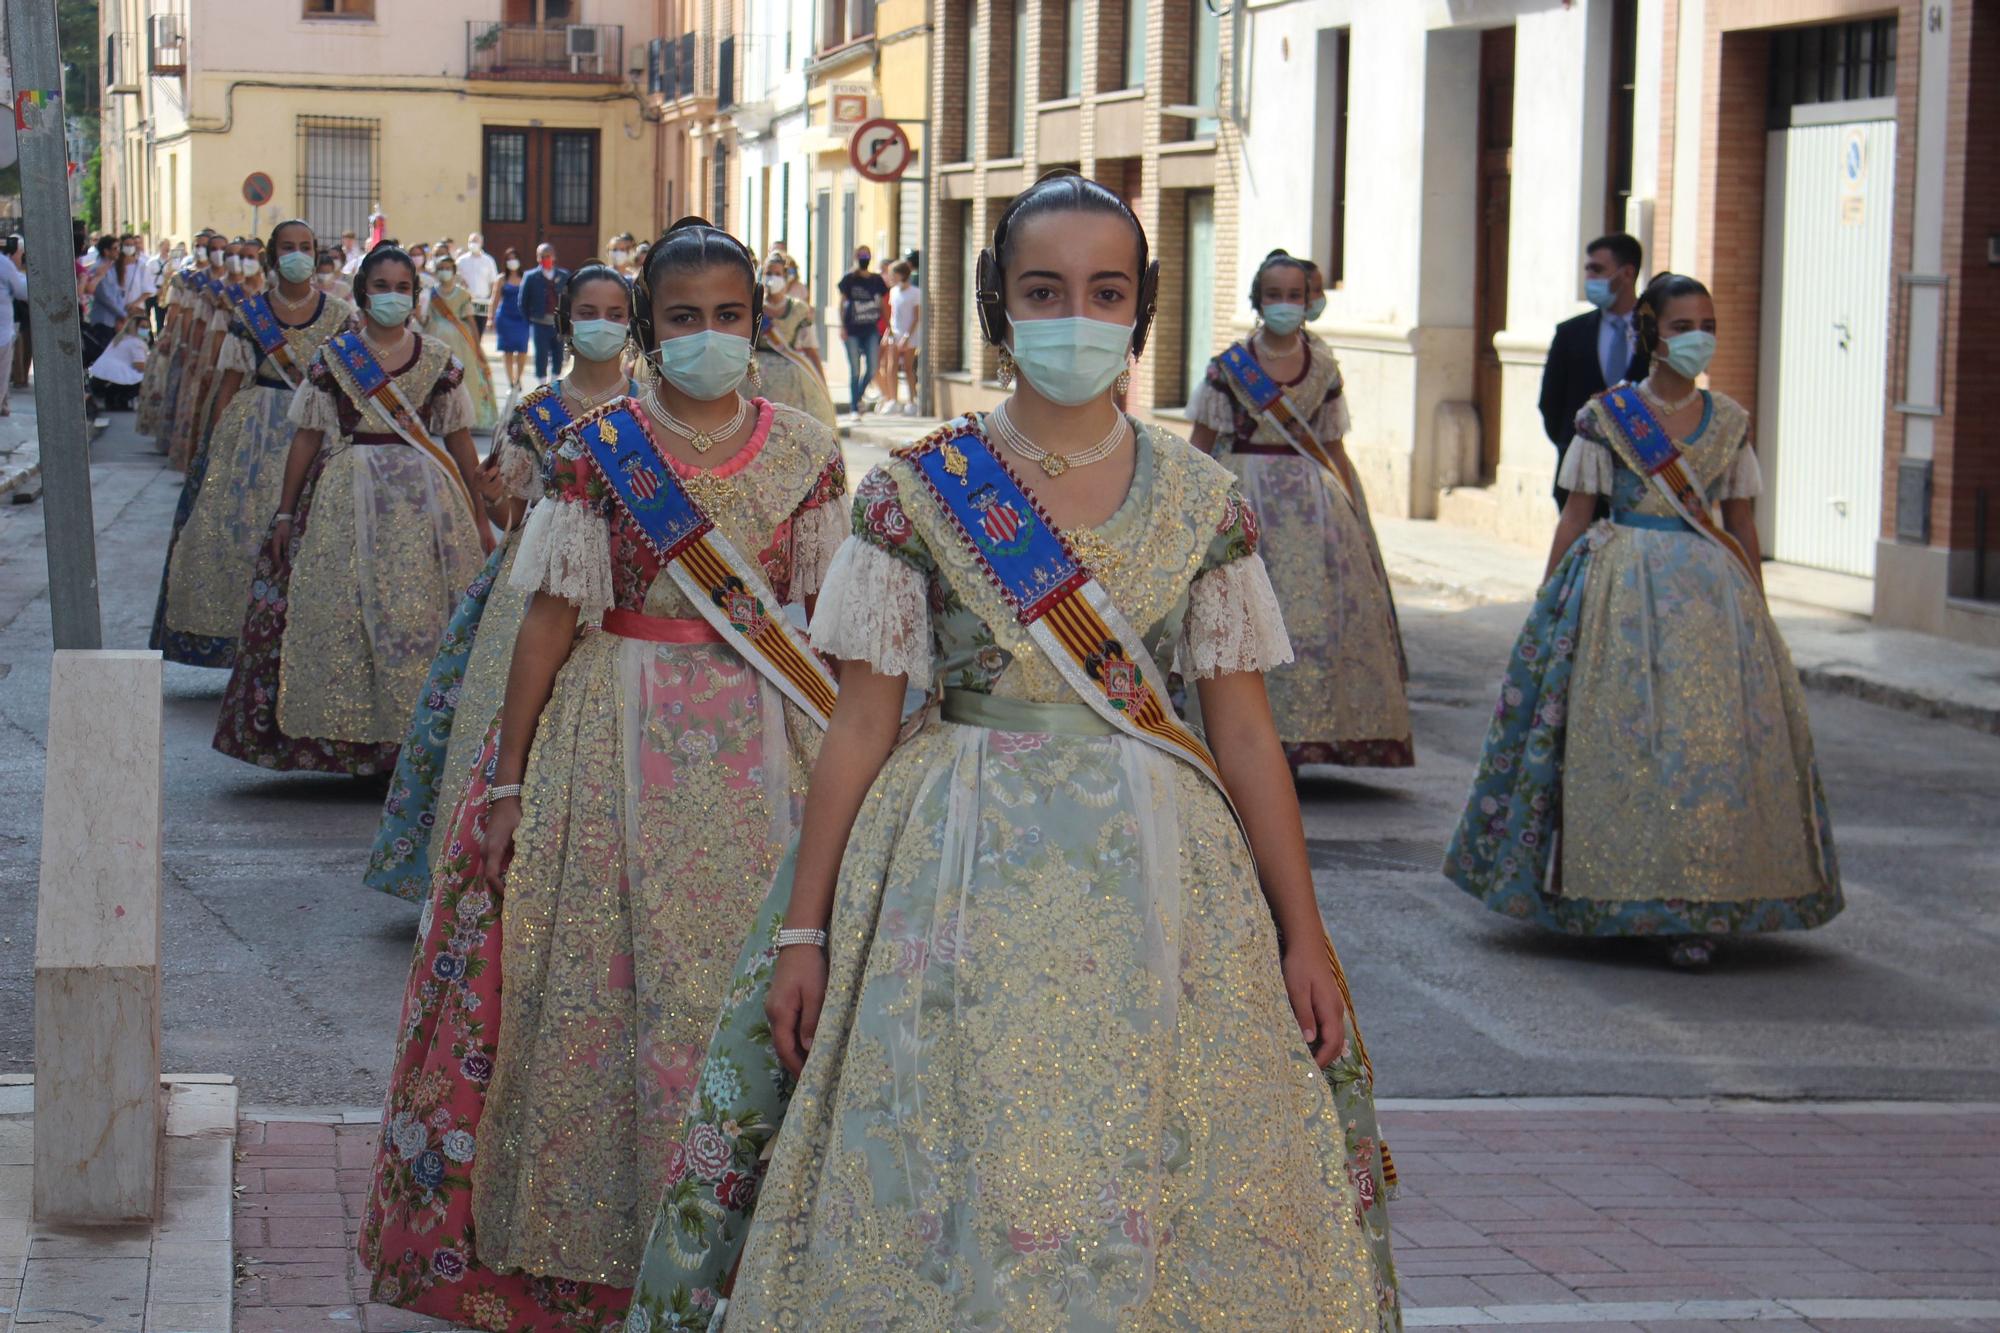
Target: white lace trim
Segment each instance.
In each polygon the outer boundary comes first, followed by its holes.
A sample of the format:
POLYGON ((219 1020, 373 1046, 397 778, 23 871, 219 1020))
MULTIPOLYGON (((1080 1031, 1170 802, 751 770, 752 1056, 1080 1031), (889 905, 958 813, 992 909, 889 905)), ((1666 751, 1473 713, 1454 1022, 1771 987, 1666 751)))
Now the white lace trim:
POLYGON ((503 443, 500 448, 499 477, 508 495, 532 502, 541 500, 544 490, 539 461, 532 451, 510 443, 503 443))
POLYGON ((792 531, 791 596, 796 599, 819 593, 824 586, 834 558, 851 531, 851 520, 847 506, 839 501, 829 501, 799 514, 794 518, 792 531))
POLYGON ((1189 395, 1185 413, 1190 426, 1207 426, 1221 436, 1229 436, 1234 433, 1235 425, 1233 400, 1228 393, 1217 390, 1207 381, 1205 370, 1189 395))
POLYGON ((1253 554, 1209 571, 1195 580, 1190 591, 1190 603, 1179 648, 1180 670, 1187 679, 1202 679, 1233 672, 1266 671, 1294 660, 1278 601, 1261 557, 1253 554))
POLYGON ((246 381, 254 375, 256 370, 256 359, 248 342, 241 337, 229 336, 224 341, 218 357, 218 369, 220 373, 238 372, 246 381))
POLYGON ((1763 495, 1763 480, 1760 462, 1754 449, 1747 441, 1738 449, 1735 459, 1720 481, 1714 498, 1718 501, 1752 499, 1763 495))
POLYGON ((823 580, 810 632, 813 646, 841 660, 864 662, 880 674, 907 676, 910 687, 927 691, 932 680, 932 646, 926 583, 923 574, 906 561, 858 537, 849 537, 840 545, 823 580))
POLYGON ((342 433, 335 401, 331 392, 316 387, 309 381, 296 389, 286 419, 296 430, 311 430, 321 432, 329 442, 337 441, 342 433))
POLYGON ((574 602, 583 616, 593 616, 614 605, 608 528, 601 515, 584 503, 545 498, 534 507, 526 521, 510 578, 511 585, 523 591, 548 593, 574 602))
POLYGON ((445 397, 433 412, 429 424, 430 428, 442 441, 444 437, 461 430, 469 430, 476 419, 476 412, 469 393, 462 383, 445 397))
POLYGON ((1574 438, 1566 452, 1557 479, 1557 485, 1566 491, 1607 496, 1613 494, 1615 471, 1614 455, 1606 445, 1579 434, 1574 438))
POLYGON ((1322 443, 1329 446, 1335 442, 1344 439, 1351 429, 1351 415, 1344 393, 1326 398, 1314 419, 1313 428, 1322 443))

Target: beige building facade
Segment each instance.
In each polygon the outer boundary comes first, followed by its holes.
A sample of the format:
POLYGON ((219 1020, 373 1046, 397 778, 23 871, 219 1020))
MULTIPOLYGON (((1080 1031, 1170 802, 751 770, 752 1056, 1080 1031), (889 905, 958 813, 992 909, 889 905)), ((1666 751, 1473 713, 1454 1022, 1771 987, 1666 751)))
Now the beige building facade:
POLYGON ((646 60, 657 12, 651 0, 105 0, 99 17, 107 58, 103 136, 105 222, 183 241, 202 226, 238 235, 299 215, 330 244, 347 228, 364 235, 379 203, 390 235, 407 243, 484 231, 493 251, 553 240, 568 263, 598 252, 604 236, 658 226, 654 133, 645 116, 646 60), (271 199, 260 207, 245 199, 245 182, 254 172, 270 178, 271 199))

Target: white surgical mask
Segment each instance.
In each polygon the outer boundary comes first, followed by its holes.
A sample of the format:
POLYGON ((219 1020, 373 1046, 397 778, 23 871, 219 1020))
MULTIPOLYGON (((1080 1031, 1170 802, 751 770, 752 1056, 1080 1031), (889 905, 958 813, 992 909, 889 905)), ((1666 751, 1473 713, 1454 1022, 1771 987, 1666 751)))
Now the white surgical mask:
POLYGON ((1616 299, 1610 279, 1594 277, 1585 280, 1585 297, 1588 302, 1599 310, 1609 310, 1616 299))
POLYGON ((277 268, 280 275, 286 282, 298 283, 306 281, 314 271, 314 260, 311 254, 301 251, 292 251, 280 256, 277 262, 277 268))
POLYGON ((743 379, 749 363, 751 348, 750 339, 709 329, 664 341, 653 356, 663 375, 677 388, 692 398, 702 401, 719 399, 734 390, 743 379))
POLYGON ((121 252, 124 256, 129 257, 135 255, 138 249, 137 245, 128 244, 121 247, 121 252))
POLYGON ((454 283, 456 278, 456 269, 447 268, 436 271, 440 285, 448 287, 454 283))
POLYGON ((231 255, 226 258, 225 267, 228 274, 239 275, 243 272, 243 262, 239 256, 231 255))
POLYGON ((521 264, 518 258, 511 258, 506 261, 506 268, 510 271, 519 271, 521 264))
POLYGON ((1260 313, 1265 326, 1280 336, 1289 335, 1298 329, 1306 317, 1306 307, 1302 304, 1286 302, 1266 303, 1260 313))
POLYGON ((1697 377, 1707 369, 1716 350, 1717 342, 1715 335, 1704 331, 1694 330, 1664 339, 1664 359, 1671 368, 1689 379, 1697 377))
POLYGON ((205 265, 208 260, 208 248, 205 246, 196 246, 193 252, 196 263, 205 265))
POLYGON ((615 249, 610 252, 612 266, 624 266, 629 258, 629 252, 622 249, 615 249))
POLYGON ((773 295, 782 295, 788 290, 788 283, 784 275, 780 274, 767 275, 764 281, 766 289, 773 295))
POLYGON ((572 324, 571 344, 578 358, 594 362, 608 362, 617 358, 627 341, 628 325, 610 320, 577 320, 572 324))
POLYGON ((368 296, 368 315, 375 323, 386 328, 401 327, 409 318, 413 304, 413 297, 409 294, 397 292, 377 292, 368 296))
POLYGON ((1064 406, 1080 406, 1105 393, 1125 366, 1134 326, 1107 323, 1082 316, 1012 322, 1010 351, 1022 375, 1040 395, 1064 406))
POLYGON ((1305 306, 1305 313, 1307 321, 1317 321, 1324 312, 1327 304, 1327 299, 1323 294, 1310 299, 1305 306))
POLYGON ((471 254, 478 255, 483 253, 483 244, 475 240, 468 243, 468 249, 471 254))

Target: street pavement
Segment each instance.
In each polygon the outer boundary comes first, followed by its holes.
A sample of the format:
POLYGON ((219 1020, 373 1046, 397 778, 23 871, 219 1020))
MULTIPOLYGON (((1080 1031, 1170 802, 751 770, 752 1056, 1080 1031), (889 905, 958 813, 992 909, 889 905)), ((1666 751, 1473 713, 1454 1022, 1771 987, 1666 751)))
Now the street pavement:
MULTIPOLYGON (((1394 1216, 1412 1326, 1716 1329, 1769 1323, 1835 1329, 2000 1329, 2000 974, 1994 967, 2000 737, 1830 693, 1809 699, 1849 896, 1848 913, 1820 932, 1733 944, 1707 975, 1672 972, 1643 944, 1556 939, 1488 914, 1437 873, 1490 713, 1493 685, 1524 608, 1400 584, 1420 764, 1405 772, 1317 771, 1300 785, 1321 902, 1352 979, 1405 1187, 1394 1216)), ((246 1106, 238 1173, 239 1329, 416 1329, 422 1321, 369 1305, 349 1255, 418 909, 359 885, 381 789, 348 779, 264 773, 209 750, 222 674, 167 667, 164 1062, 170 1070, 235 1074, 246 1106)), ((32 1068, 32 943, 50 650, 41 504, 0 504, 0 810, 0 1073, 32 1068)), ((179 481, 121 415, 93 447, 95 521, 107 647, 143 646, 179 481)), ((857 441, 850 460, 856 478, 880 452, 857 441)))

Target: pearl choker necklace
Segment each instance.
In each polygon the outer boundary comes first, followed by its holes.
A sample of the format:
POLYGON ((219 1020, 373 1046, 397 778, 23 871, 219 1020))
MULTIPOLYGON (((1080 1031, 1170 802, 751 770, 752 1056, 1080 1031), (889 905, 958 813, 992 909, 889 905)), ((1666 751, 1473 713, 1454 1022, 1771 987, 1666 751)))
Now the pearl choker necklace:
POLYGON ((1085 449, 1066 454, 1052 452, 1032 442, 1010 421, 1004 402, 989 414, 989 419, 1001 443, 1012 453, 1038 465, 1051 478, 1058 477, 1073 468, 1086 466, 1109 457, 1123 440, 1127 421, 1122 413, 1115 414, 1111 429, 1101 440, 1085 449))

